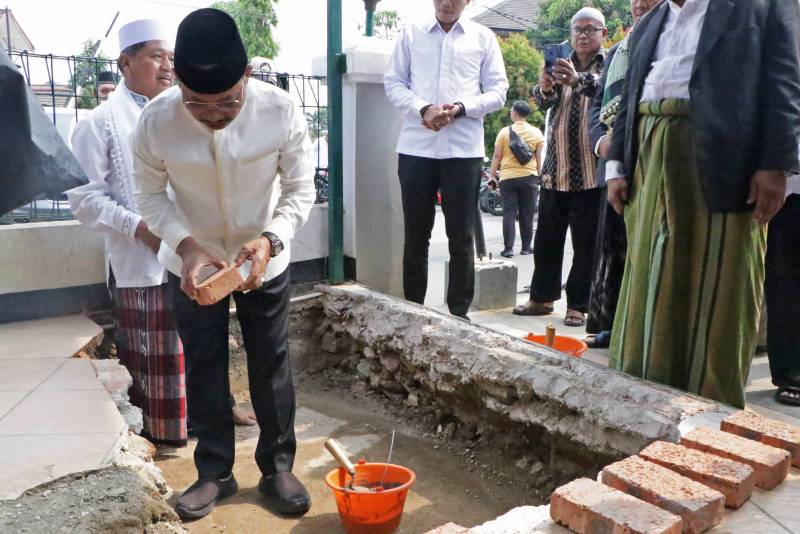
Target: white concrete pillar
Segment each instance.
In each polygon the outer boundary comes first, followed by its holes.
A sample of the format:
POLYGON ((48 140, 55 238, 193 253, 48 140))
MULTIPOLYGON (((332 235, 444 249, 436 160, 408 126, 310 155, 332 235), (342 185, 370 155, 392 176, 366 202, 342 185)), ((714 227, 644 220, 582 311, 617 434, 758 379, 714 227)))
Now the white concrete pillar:
MULTIPOLYGON (((383 77, 394 43, 376 38, 365 38, 345 51, 347 62, 343 91, 344 241, 345 255, 356 259, 357 281, 381 292, 402 297, 402 260, 404 236, 402 204, 397 173, 397 156, 395 148, 403 117, 387 100, 383 87, 383 77)), ((315 70, 323 62, 315 61, 315 70)))

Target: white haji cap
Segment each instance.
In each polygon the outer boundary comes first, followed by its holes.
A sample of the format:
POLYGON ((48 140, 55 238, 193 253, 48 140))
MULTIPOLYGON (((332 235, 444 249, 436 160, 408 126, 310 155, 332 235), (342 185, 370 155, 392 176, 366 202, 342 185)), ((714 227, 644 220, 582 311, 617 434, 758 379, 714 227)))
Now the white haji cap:
POLYGON ((587 19, 593 20, 599 23, 604 27, 606 23, 605 18, 602 12, 597 9, 593 7, 584 7, 577 12, 571 19, 571 24, 574 24, 576 20, 587 19))
POLYGON ((159 21, 152 19, 143 19, 130 22, 119 28, 119 48, 121 52, 130 46, 145 42, 157 40, 160 41, 171 41, 168 33, 159 21))

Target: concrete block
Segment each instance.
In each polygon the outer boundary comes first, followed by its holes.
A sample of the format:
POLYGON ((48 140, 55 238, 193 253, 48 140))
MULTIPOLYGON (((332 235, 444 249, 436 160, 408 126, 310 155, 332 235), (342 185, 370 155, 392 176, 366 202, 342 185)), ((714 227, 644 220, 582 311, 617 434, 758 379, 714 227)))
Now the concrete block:
POLYGON ((690 448, 706 452, 748 465, 753 468, 755 475, 755 485, 763 489, 769 490, 781 483, 788 475, 791 456, 787 451, 766 445, 746 438, 716 430, 704 428, 696 428, 682 437, 681 444, 690 448))
POLYGON ((524 506, 516 508, 497 518, 468 530, 465 534, 569 534, 569 530, 554 522, 550 515, 549 506, 524 506))
POLYGON ((767 445, 788 451, 792 456, 792 465, 800 468, 800 427, 764 417, 755 413, 744 411, 739 411, 726 418, 721 424, 721 430, 763 443, 767 445))
POLYGON ((683 519, 683 534, 697 534, 707 531, 722 521, 725 497, 719 492, 659 465, 645 460, 637 456, 633 456, 605 467, 601 473, 601 481, 605 484, 679 516, 683 519))
POLYGON ((755 476, 752 467, 745 464, 665 441, 657 441, 647 447, 639 453, 640 457, 668 468, 684 476, 718 491, 724 495, 726 500, 726 506, 732 508, 739 508, 750 498, 755 484, 755 476))
MULTIPOLYGON (((470 310, 488 310, 512 307, 516 304, 517 282, 517 267, 513 262, 493 259, 486 259, 482 261, 475 259, 475 292, 470 310)), ((449 258, 445 262, 445 296, 449 285, 449 258)))
POLYGON ((217 303, 238 288, 244 281, 242 276, 234 265, 218 271, 199 284, 197 302, 202 305, 211 305, 217 303))
POLYGON ((553 519, 579 534, 603 534, 615 532, 635 534, 680 534, 682 530, 682 518, 603 484, 583 477, 559 488, 551 495, 550 510, 553 519))

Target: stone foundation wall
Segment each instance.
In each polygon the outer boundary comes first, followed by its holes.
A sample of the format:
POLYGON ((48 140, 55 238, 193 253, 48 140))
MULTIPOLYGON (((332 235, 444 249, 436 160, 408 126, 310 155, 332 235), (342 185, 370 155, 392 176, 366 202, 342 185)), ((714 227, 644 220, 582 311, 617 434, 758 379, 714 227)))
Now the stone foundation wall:
POLYGON ((517 467, 529 468, 532 475, 545 469, 561 480, 587 473, 594 476, 599 468, 613 460, 634 454, 656 439, 678 441, 680 424, 692 418, 721 418, 726 413, 723 407, 672 389, 638 380, 595 364, 578 359, 355 285, 319 286, 322 318, 316 331, 320 343, 318 352, 307 346, 300 362, 313 369, 339 368, 358 376, 362 381, 399 403, 418 408, 424 413, 435 413, 439 422, 437 431, 522 454, 517 467))

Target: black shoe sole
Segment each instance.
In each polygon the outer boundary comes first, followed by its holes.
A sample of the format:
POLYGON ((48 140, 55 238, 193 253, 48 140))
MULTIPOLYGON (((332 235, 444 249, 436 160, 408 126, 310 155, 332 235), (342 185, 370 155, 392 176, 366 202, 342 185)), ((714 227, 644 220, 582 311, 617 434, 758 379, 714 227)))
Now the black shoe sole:
POLYGON ((217 502, 233 495, 238 492, 238 483, 234 477, 233 483, 226 487, 221 488, 219 496, 205 507, 199 510, 190 510, 178 505, 175 506, 175 510, 179 517, 184 520, 196 520, 204 517, 210 514, 213 510, 217 502))

